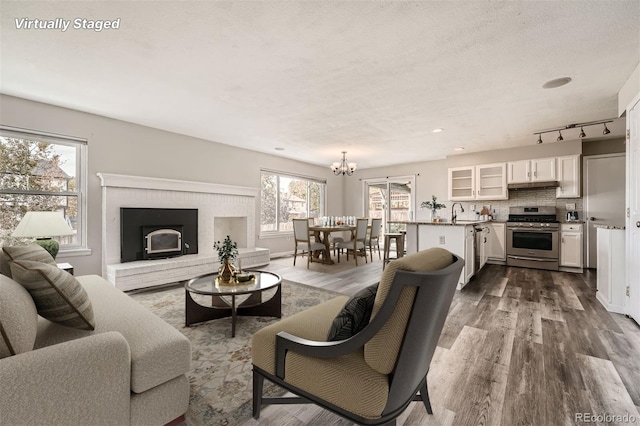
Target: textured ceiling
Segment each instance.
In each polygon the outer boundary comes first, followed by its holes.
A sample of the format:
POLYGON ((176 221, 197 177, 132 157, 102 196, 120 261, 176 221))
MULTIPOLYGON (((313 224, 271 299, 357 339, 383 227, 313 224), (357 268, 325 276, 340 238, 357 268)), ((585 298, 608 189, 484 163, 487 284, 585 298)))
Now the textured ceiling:
MULTIPOLYGON (((533 144, 533 131, 617 116, 617 93, 640 60, 640 1, 479 1, 365 2, 137 1, 39 2, 2 0, 0 92, 241 147, 322 165, 338 160, 343 150, 362 168, 441 158, 454 154, 454 147, 465 146, 465 153, 533 144), (119 30, 18 30, 15 19, 120 19, 119 30), (566 76, 574 79, 569 85, 550 90, 541 88, 547 80, 566 76), (431 133, 433 128, 445 128, 440 134, 431 133)), ((577 138, 577 130, 565 133, 565 140, 577 138)), ((602 133, 596 127, 585 129, 586 133, 602 133)))

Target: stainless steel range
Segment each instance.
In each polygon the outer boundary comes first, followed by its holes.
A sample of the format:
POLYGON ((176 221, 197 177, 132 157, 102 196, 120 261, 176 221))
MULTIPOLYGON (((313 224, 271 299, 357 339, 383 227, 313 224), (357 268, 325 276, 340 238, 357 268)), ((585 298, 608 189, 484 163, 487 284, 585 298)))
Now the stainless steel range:
POLYGON ((507 265, 550 270, 559 270, 559 252, 558 239, 559 225, 555 207, 510 207, 507 225, 507 265))

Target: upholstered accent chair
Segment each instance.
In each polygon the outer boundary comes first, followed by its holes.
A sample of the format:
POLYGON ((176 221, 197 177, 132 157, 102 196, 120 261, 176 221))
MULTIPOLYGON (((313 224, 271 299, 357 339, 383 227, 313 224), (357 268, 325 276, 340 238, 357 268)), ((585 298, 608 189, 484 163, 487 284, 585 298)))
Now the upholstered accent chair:
POLYGON ((303 218, 305 219, 292 219, 293 223, 295 244, 294 253, 294 260, 293 264, 295 267, 298 251, 301 251, 301 255, 307 255, 307 268, 309 268, 310 263, 312 260, 313 251, 321 251, 323 258, 326 256, 325 252, 325 245, 320 242, 312 241, 309 229, 309 219, 303 218))
POLYGON ((365 261, 367 263, 366 249, 365 242, 367 234, 368 220, 367 218, 358 218, 356 222, 356 229, 349 241, 344 241, 337 243, 338 253, 338 262, 340 262, 341 249, 347 249, 347 262, 349 259, 349 252, 352 251, 355 259, 356 267, 358 264, 358 253, 364 253, 365 261))
POLYGON ((378 253, 380 260, 381 258, 379 240, 381 230, 382 222, 382 218, 375 218, 371 220, 371 228, 365 240, 365 245, 369 250, 372 263, 373 261, 373 255, 374 243, 378 253))
POLYGON ((384 271, 377 290, 369 322, 353 336, 339 341, 327 341, 327 333, 349 300, 348 296, 341 296, 281 320, 262 329, 255 334, 252 341, 253 371, 253 417, 258 420, 262 406, 271 404, 314 403, 359 424, 372 425, 394 425, 396 419, 412 401, 422 401, 428 413, 432 414, 427 385, 427 375, 464 263, 462 259, 441 248, 432 248, 392 261, 384 271), (270 398, 261 395, 265 378, 298 396, 270 398))

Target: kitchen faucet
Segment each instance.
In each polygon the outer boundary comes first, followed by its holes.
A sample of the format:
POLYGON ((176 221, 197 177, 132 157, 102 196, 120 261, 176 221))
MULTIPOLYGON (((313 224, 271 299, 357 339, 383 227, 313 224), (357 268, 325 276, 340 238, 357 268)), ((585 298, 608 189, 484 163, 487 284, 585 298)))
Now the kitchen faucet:
POLYGON ((451 214, 452 220, 451 218, 452 224, 454 224, 456 223, 457 215, 455 212, 455 208, 454 210, 456 204, 459 204, 461 209, 461 212, 464 212, 464 210, 463 206, 460 202, 456 202, 452 204, 452 210, 451 214))

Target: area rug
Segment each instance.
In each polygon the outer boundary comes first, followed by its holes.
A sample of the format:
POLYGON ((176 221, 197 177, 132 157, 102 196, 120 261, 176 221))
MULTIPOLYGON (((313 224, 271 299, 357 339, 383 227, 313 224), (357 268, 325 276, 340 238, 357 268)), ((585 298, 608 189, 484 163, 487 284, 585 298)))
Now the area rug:
MULTIPOLYGON (((143 292, 130 296, 180 331, 192 342, 192 371, 188 374, 191 390, 189 410, 186 415, 188 425, 239 425, 251 418, 252 379, 251 364, 251 338, 255 332, 278 319, 269 317, 238 317, 235 337, 231 338, 231 318, 225 318, 185 327, 184 322, 185 289, 181 286, 155 291, 143 292)), ((282 313, 283 317, 316 305, 339 295, 333 292, 283 280, 282 289, 282 313)), ((265 381, 264 395, 274 396, 282 394, 284 390, 265 381)), ((270 292, 264 296, 270 298, 270 292)))

